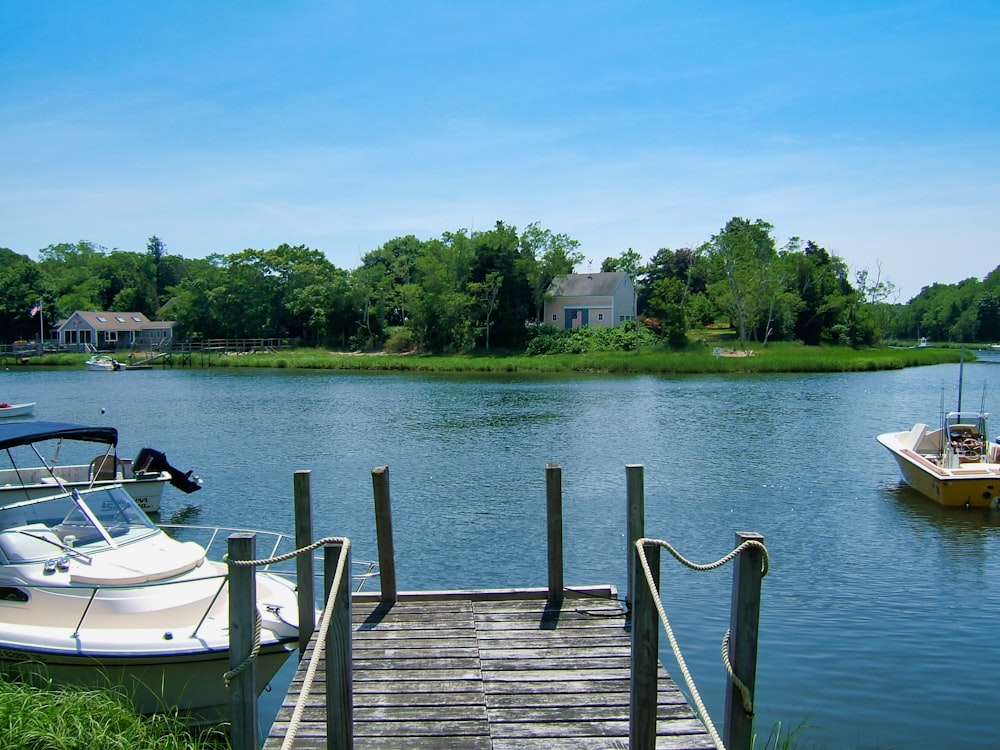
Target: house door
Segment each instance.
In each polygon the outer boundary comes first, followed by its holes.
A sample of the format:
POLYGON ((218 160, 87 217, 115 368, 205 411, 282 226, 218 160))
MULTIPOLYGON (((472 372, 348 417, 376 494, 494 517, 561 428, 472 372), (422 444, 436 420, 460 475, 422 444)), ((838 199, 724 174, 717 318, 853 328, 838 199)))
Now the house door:
POLYGON ((589 324, 589 309, 571 309, 567 308, 565 315, 565 322, 564 329, 585 327, 589 324))

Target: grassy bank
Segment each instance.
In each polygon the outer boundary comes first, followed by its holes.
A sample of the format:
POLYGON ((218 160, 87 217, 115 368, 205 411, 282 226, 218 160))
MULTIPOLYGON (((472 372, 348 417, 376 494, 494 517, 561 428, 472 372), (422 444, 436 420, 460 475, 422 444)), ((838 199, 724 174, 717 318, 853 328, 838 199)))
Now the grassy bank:
MULTIPOLYGON (((194 353, 187 362, 175 354, 173 366, 249 368, 278 368, 323 370, 518 373, 700 374, 707 373, 803 373, 871 371, 955 362, 960 361, 961 349, 953 348, 900 349, 887 347, 864 349, 841 347, 807 347, 799 344, 776 343, 744 350, 721 347, 721 354, 714 353, 714 347, 695 347, 681 352, 653 349, 638 351, 528 356, 524 354, 473 354, 451 355, 405 354, 360 354, 301 348, 276 352, 230 353, 194 353)), ((27 366, 64 366, 83 367, 85 354, 60 353, 31 358, 27 366)), ((971 360, 975 356, 967 351, 966 357, 971 360)))
POLYGON ((197 733, 190 732, 177 718, 163 715, 140 717, 135 715, 128 704, 111 691, 76 689, 46 690, 0 678, 0 745, 7 750, 90 750, 94 748, 154 748, 158 750, 222 750, 229 747, 228 734, 222 729, 207 730, 197 733))

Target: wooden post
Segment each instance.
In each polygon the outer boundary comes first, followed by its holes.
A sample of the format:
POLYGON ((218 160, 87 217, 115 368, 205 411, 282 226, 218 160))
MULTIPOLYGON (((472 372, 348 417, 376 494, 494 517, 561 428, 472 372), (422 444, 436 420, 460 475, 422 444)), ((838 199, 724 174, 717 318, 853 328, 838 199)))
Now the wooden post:
MULTIPOLYGON (((296 577, 298 598, 299 632, 299 660, 303 657, 311 637, 315 630, 316 617, 315 584, 313 568, 313 555, 309 553, 296 556, 296 577)), ((295 549, 304 549, 313 543, 311 507, 311 472, 307 470, 297 470, 293 476, 295 527, 295 549)))
POLYGON ((350 548, 345 549, 342 543, 324 545, 324 589, 327 602, 333 586, 338 560, 341 554, 345 555, 345 569, 337 592, 325 643, 326 663, 326 699, 327 747, 349 750, 353 747, 352 633, 351 628, 351 569, 350 548))
MULTIPOLYGON (((729 648, 729 659, 734 672, 748 688, 752 700, 754 696, 758 645, 759 616, 760 612, 763 553, 759 547, 750 547, 734 559, 729 648)), ((726 692, 725 719, 723 741, 728 750, 747 750, 751 747, 753 732, 753 717, 746 714, 743 707, 742 697, 736 685, 728 681, 726 692)), ((736 532, 735 542, 737 547, 750 539, 763 542, 763 536, 753 532, 736 532)))
MULTIPOLYGON (((253 567, 229 564, 229 603, 230 639, 229 670, 237 669, 250 655, 253 648, 257 614, 255 572, 253 567)), ((256 681, 256 659, 250 665, 233 677, 229 685, 230 735, 232 750, 255 750, 259 747, 258 734, 256 681)), ((253 560, 255 553, 255 533, 237 532, 228 537, 228 555, 230 561, 253 560)))
POLYGON ((561 466, 557 463, 549 463, 546 467, 547 532, 548 550, 548 597, 550 601, 562 600, 564 587, 563 568, 562 506, 561 466))
MULTIPOLYGON (((639 562, 639 552, 632 544, 632 568, 634 577, 633 604, 631 623, 631 659, 629 745, 630 750, 653 750, 656 743, 657 703, 657 682, 659 619, 653 596, 639 562)), ((656 589, 660 589, 660 545, 647 543, 644 548, 656 589)))
POLYGON ((644 467, 640 464, 626 464, 627 480, 627 567, 626 618, 631 612, 635 586, 633 558, 635 541, 645 536, 644 531, 644 467))
POLYGON ((374 498, 380 584, 380 602, 395 603, 397 599, 397 592, 394 562, 393 535, 389 482, 389 466, 381 466, 372 470, 372 475, 374 498))

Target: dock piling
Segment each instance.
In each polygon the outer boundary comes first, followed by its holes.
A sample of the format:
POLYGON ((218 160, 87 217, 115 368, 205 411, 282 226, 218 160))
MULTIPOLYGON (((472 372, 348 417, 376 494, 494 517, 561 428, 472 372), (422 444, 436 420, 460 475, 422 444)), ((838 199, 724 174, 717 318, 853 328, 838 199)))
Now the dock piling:
MULTIPOLYGON (((312 560, 312 555, 301 554, 296 556, 296 577, 298 593, 299 635, 299 659, 301 659, 315 630, 316 619, 315 586, 312 560)), ((311 472, 307 470, 299 470, 293 476, 295 528, 295 548, 299 551, 310 546, 313 541, 311 505, 311 472)))
MULTIPOLYGON (((735 673, 748 689, 752 701, 755 689, 763 559, 762 547, 749 546, 734 561, 730 627, 730 662, 735 673)), ((726 691, 724 743, 729 750, 748 750, 752 747, 753 731, 753 716, 746 713, 738 687, 730 679, 726 691)), ((763 536, 754 532, 737 532, 735 538, 736 547, 753 540, 763 543, 763 536)))
POLYGON ((255 568, 251 566, 241 566, 233 563, 254 559, 256 534, 237 531, 228 537, 229 577, 230 596, 229 601, 230 638, 229 669, 236 672, 229 683, 230 737, 232 750, 256 750, 259 746, 258 735, 256 679, 256 660, 252 659, 246 664, 253 650, 257 611, 255 576, 255 568))
POLYGON ((324 581, 325 601, 329 602, 340 557, 344 555, 341 578, 339 582, 324 648, 327 655, 327 683, 325 707, 329 747, 351 750, 353 746, 353 680, 351 611, 352 607, 351 578, 351 557, 350 548, 341 542, 324 545, 324 581))
POLYGON ((558 601, 563 599, 564 585, 563 571, 562 500, 562 478, 561 465, 557 463, 548 463, 546 467, 547 534, 548 564, 548 597, 550 601, 558 601))
POLYGON ((626 561, 627 571, 627 588, 625 600, 627 618, 631 616, 632 605, 635 594, 636 581, 634 575, 633 555, 636 541, 645 536, 644 529, 644 466, 640 464, 626 464, 627 490, 627 557, 626 561))
POLYGON ((394 603, 397 598, 397 591, 394 560, 393 535, 388 466, 380 466, 372 470, 379 569, 379 576, 381 584, 381 602, 394 603))

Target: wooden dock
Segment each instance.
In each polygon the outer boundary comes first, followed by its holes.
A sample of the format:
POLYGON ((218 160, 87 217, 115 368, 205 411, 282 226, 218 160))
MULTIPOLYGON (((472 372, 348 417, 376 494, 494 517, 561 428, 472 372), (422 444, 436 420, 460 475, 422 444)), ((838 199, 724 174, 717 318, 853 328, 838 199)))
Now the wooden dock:
MULTIPOLYGON (((355 594, 352 601, 353 746, 358 749, 551 750, 591 750, 629 747, 630 631, 613 588, 587 590, 587 595, 549 602, 541 590, 472 591, 401 594, 395 603, 380 603, 378 594, 355 594)), ((658 666, 656 748, 676 750, 714 748, 712 740, 662 665, 658 666)), ((327 748, 322 664, 294 743, 295 748, 327 748)), ((314 636, 264 746, 265 750, 281 748, 302 683, 314 636)))

